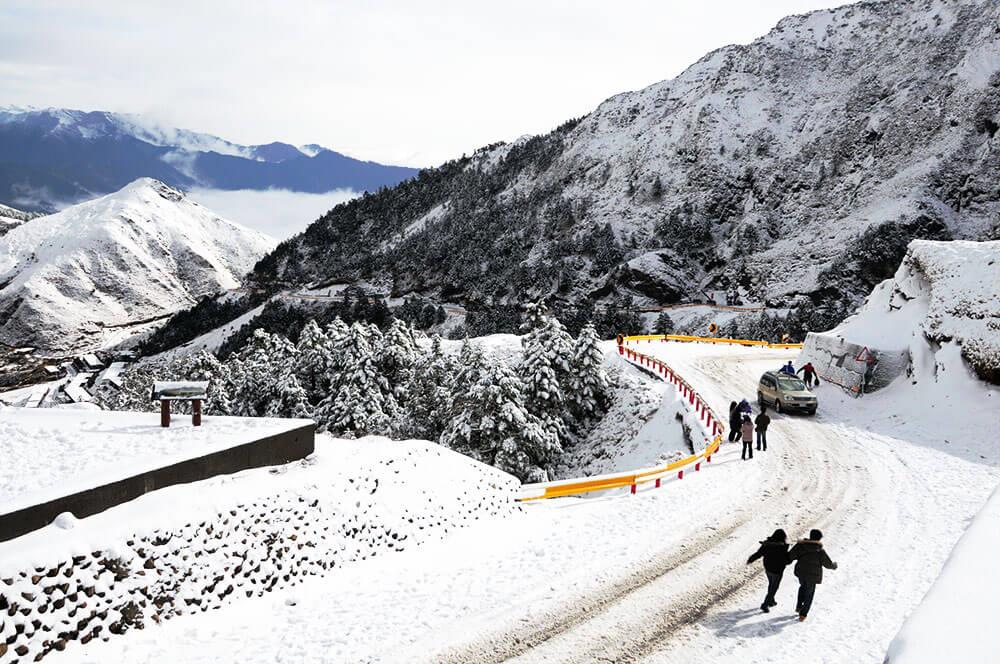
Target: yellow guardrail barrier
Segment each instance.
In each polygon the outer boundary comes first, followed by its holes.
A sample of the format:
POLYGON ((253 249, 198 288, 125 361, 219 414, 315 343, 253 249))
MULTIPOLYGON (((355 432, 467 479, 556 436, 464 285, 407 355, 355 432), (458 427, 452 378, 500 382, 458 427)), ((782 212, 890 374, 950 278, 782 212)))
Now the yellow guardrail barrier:
POLYGON ((522 502, 584 494, 618 488, 631 487, 632 493, 636 492, 637 487, 644 484, 654 483, 658 487, 662 479, 678 473, 682 476, 684 469, 694 464, 696 471, 700 470, 700 461, 711 462, 711 458, 718 450, 721 444, 721 436, 717 436, 702 453, 659 466, 637 471, 593 477, 583 479, 522 486, 522 491, 530 492, 534 489, 540 492, 536 495, 525 495, 518 499, 522 502))
POLYGON ((782 349, 799 349, 804 346, 800 343, 775 343, 759 340, 753 340, 719 337, 708 337, 684 335, 632 335, 622 337, 624 342, 659 341, 693 342, 748 346, 782 349))

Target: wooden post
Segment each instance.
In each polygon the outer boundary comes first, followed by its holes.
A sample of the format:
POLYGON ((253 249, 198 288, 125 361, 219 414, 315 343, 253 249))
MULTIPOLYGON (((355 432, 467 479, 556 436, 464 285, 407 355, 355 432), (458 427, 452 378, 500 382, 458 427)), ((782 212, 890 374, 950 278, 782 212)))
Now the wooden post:
POLYGON ((170 427, 170 402, 164 398, 160 400, 161 423, 161 427, 166 428, 170 427))
POLYGON ((192 399, 192 422, 193 426, 201 426, 201 399, 192 399))

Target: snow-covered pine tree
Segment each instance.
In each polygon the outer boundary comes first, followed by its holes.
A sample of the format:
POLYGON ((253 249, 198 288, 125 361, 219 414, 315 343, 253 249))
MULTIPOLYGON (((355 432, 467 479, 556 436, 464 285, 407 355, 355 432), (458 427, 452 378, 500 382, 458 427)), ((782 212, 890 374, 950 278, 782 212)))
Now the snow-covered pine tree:
POLYGON ((539 418, 547 429, 562 440, 567 432, 566 421, 569 415, 566 409, 565 389, 570 381, 573 350, 572 339, 558 320, 549 315, 542 304, 529 306, 526 326, 532 326, 522 338, 523 357, 518 372, 524 386, 525 400, 530 412, 539 418))
POLYGON ((338 315, 325 327, 324 331, 328 339, 331 354, 329 371, 331 375, 331 383, 334 379, 333 374, 340 372, 340 360, 337 349, 342 346, 342 342, 349 332, 350 327, 338 315))
POLYGON ((386 380, 379 371, 369 339, 370 329, 366 324, 357 322, 351 325, 346 335, 339 340, 334 352, 341 366, 330 392, 316 409, 316 416, 321 427, 339 433, 352 435, 383 434, 387 433, 390 421, 397 415, 397 405, 386 380))
POLYGON ((447 425, 441 437, 442 444, 508 472, 526 481, 543 481, 549 477, 543 466, 561 451, 558 437, 525 408, 520 381, 504 361, 492 360, 462 400, 455 415, 447 425))
POLYGON ((248 342, 236 355, 241 368, 239 385, 231 398, 231 408, 234 414, 253 417, 278 415, 283 413, 282 409, 296 403, 298 391, 294 387, 302 388, 294 378, 293 369, 297 353, 295 346, 283 336, 256 329, 248 342), (286 392, 291 389, 291 396, 286 392))
POLYGON ((378 365, 382 373, 387 379, 397 401, 401 403, 405 402, 407 387, 419 350, 413 330, 406 322, 399 318, 394 318, 378 347, 374 348, 378 365))
POLYGON ((654 334, 661 334, 665 335, 674 333, 675 325, 668 313, 664 311, 659 314, 654 325, 654 334))
POLYGON ((229 415, 231 410, 230 395, 230 382, 228 378, 228 368, 218 360, 214 354, 202 349, 187 357, 180 359, 175 373, 179 373, 184 380, 195 381, 209 381, 209 387, 208 398, 205 404, 205 413, 211 415, 229 415))
POLYGON ((609 383, 603 364, 603 353, 599 346, 600 341, 595 328, 591 323, 582 329, 575 346, 575 351, 572 362, 572 370, 569 389, 567 394, 571 411, 578 422, 585 422, 602 414, 607 406, 609 383))
POLYGON ((455 360, 442 352, 440 336, 434 335, 429 352, 421 354, 415 362, 406 391, 408 397, 405 407, 405 413, 399 431, 403 436, 435 441, 439 439, 452 415, 454 387, 458 368, 455 360))
POLYGON ((328 394, 330 385, 333 361, 333 355, 330 338, 314 320, 310 319, 303 328, 296 347, 298 352, 296 358, 294 372, 301 386, 305 390, 307 399, 311 404, 317 404, 328 394))

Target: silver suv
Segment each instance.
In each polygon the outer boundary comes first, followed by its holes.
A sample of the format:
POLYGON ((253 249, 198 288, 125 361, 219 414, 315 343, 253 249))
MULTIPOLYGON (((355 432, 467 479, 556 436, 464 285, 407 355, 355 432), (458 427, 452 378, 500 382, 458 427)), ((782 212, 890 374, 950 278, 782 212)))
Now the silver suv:
POLYGON ((818 406, 817 397, 807 389, 803 381, 796 376, 790 375, 776 371, 768 371, 761 376, 758 387, 757 399, 760 406, 772 406, 777 413, 795 411, 804 412, 810 415, 815 414, 818 406))

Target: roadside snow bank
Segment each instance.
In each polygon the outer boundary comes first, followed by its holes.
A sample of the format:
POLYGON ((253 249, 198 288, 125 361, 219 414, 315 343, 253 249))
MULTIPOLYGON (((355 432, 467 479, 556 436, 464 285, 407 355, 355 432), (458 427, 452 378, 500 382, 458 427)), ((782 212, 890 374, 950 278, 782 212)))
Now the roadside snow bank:
POLYGON ((995 616, 991 606, 982 600, 1000 586, 1000 570, 995 561, 996 553, 1000 546, 1000 488, 991 497, 956 545, 939 576, 921 603, 907 620, 890 646, 885 660, 886 664, 936 664, 940 662, 960 662, 967 664, 995 662, 1000 654, 1000 632, 995 627, 995 616))
POLYGON ((0 544, 0 592, 7 615, 0 624, 0 659, 7 651, 24 661, 137 629, 145 628, 177 615, 199 613, 302 583, 307 577, 323 575, 336 568, 443 538, 446 533, 485 519, 506 517, 520 509, 514 501, 518 482, 510 476, 424 440, 397 442, 375 437, 349 441, 318 436, 316 454, 303 462, 166 488, 80 521, 67 514, 49 527, 0 544))
POLYGON ((993 383, 1000 383, 1000 272, 1000 241, 983 242, 914 240, 895 276, 876 287, 859 312, 829 332, 808 335, 800 362, 810 361, 825 375, 849 388, 857 388, 864 382, 869 363, 861 348, 867 347, 877 361, 867 380, 876 387, 883 387, 908 370, 915 381, 938 380, 943 372, 966 373, 962 359, 983 379, 993 383), (947 352, 952 345, 959 353, 947 352))

